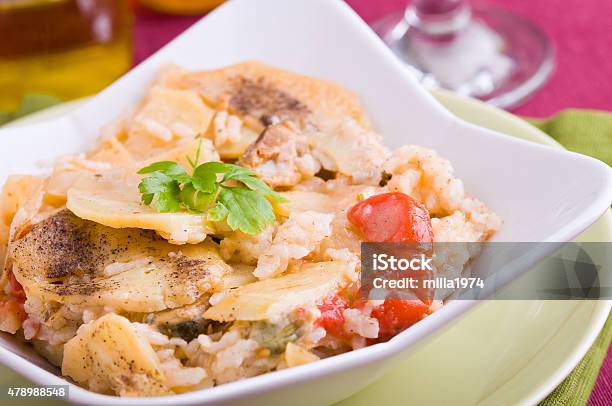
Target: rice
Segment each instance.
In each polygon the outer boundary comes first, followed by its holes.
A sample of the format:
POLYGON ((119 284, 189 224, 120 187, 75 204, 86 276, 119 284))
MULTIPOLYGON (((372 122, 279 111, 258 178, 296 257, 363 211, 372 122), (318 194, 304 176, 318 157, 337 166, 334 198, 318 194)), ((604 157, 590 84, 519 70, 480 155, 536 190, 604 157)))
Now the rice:
POLYGON ((161 333, 151 326, 143 323, 132 322, 131 325, 138 333, 143 335, 155 350, 155 354, 159 362, 160 367, 163 374, 163 385, 169 389, 178 388, 185 388, 201 384, 209 376, 205 368, 198 366, 191 366, 185 365, 190 359, 183 360, 177 354, 188 346, 187 341, 177 338, 171 338, 161 333))
POLYGON ((34 338, 38 333, 40 326, 40 324, 29 318, 23 322, 22 326, 24 337, 26 340, 30 340, 34 338))
POLYGON ((280 225, 269 248, 264 254, 259 257, 256 268, 253 273, 257 278, 267 278, 275 276, 285 271, 289 265, 290 260, 303 258, 316 249, 321 241, 331 235, 331 223, 334 217, 333 214, 320 213, 312 211, 297 213, 291 213, 287 221, 280 225))
POLYGON ((162 346, 168 344, 170 340, 166 335, 160 333, 149 326, 145 324, 141 323, 133 322, 132 325, 136 331, 145 336, 149 342, 153 345, 158 346, 162 346))
POLYGON ((239 117, 230 114, 226 111, 219 111, 213 119, 212 123, 213 141, 215 146, 219 147, 225 144, 232 144, 236 143, 240 140, 241 136, 242 121, 239 117))
POLYGON ((378 338, 379 327, 378 320, 365 315, 358 309, 345 309, 343 313, 344 319, 344 327, 345 331, 351 334, 356 334, 365 338, 378 338))
POLYGON ((238 232, 228 233, 220 244, 220 252, 223 258, 228 262, 237 262, 250 265, 256 265, 260 256, 264 255, 272 243, 275 227, 270 226, 258 234, 254 236, 237 231, 238 232))
POLYGON ((239 339, 231 345, 219 351, 215 355, 215 359, 212 365, 212 371, 215 375, 219 375, 229 369, 239 369, 246 358, 254 355, 255 350, 258 346, 255 341, 251 340, 239 339))
POLYGON ((459 208, 464 198, 465 193, 462 181, 454 177, 454 171, 449 161, 441 157, 434 151, 423 147, 412 145, 407 145, 396 149, 384 165, 385 171, 393 176, 388 183, 389 190, 402 192, 413 197, 422 202, 432 215, 443 215, 452 213, 459 208))
POLYGON ((346 248, 338 249, 332 248, 328 248, 324 250, 324 259, 330 259, 335 261, 339 261, 347 263, 347 267, 352 270, 352 272, 348 272, 348 276, 355 281, 359 280, 361 264, 359 256, 357 253, 353 252, 346 248))

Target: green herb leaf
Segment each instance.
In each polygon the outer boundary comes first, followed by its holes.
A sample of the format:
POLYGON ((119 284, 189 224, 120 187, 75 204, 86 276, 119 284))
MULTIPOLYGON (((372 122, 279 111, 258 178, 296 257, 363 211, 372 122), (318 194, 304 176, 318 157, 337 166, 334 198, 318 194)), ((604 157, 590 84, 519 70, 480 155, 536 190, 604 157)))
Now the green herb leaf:
POLYGON ((175 183, 168 191, 163 193, 159 193, 156 197, 156 207, 159 212, 164 213, 176 212, 179 211, 181 206, 179 196, 180 190, 178 184, 175 183))
POLYGON ((180 189, 178 181, 175 180, 161 172, 153 172, 150 176, 142 179, 138 186, 139 190, 142 194, 142 199, 145 204, 151 204, 154 199, 155 201, 156 207, 158 211, 163 213, 168 212, 174 212, 179 210, 180 206, 180 189))
POLYGON ((232 165, 232 168, 224 174, 223 181, 234 180, 242 183, 249 189, 260 193, 265 196, 269 197, 278 202, 287 202, 287 200, 279 194, 272 190, 267 184, 257 177, 255 173, 248 169, 240 166, 232 165))
POLYGON ((149 205, 151 204, 154 197, 154 194, 152 193, 143 193, 141 197, 142 200, 145 205, 149 205))
POLYGON ((221 162, 207 162, 196 167, 192 177, 192 183, 197 190, 207 193, 212 193, 215 189, 217 182, 217 173, 223 173, 229 170, 228 165, 221 162))
POLYGON ((139 185, 139 191, 142 193, 151 193, 153 194, 162 193, 175 188, 175 185, 178 186, 177 181, 168 176, 161 172, 154 172, 151 176, 142 179, 139 185))
POLYGON ((184 185, 180 193, 180 200, 186 207, 192 211, 197 212, 202 212, 211 207, 214 203, 216 198, 217 190, 216 184, 213 193, 206 193, 196 190, 192 183, 184 185))
POLYGON ((255 177, 257 176, 254 172, 247 168, 241 166, 235 165, 225 164, 227 165, 227 169, 223 178, 223 182, 231 179, 235 179, 243 177, 255 177))
MULTIPOLYGON (((193 160, 188 156, 186 157, 193 171, 198 166, 201 152, 202 143, 202 139, 200 139, 198 143, 198 146, 195 153, 195 157, 193 160)), ((197 138, 201 136, 201 134, 198 134, 197 138)))
POLYGON ((259 194, 253 191, 247 189, 235 187, 222 187, 219 193, 218 199, 228 210, 227 223, 232 230, 239 230, 248 234, 256 235, 269 225, 274 223, 275 217, 272 207, 269 201, 259 194))
POLYGON ((195 213, 205 213, 208 220, 216 222, 225 220, 231 229, 254 235, 275 222, 274 212, 268 198, 276 201, 283 202, 288 201, 274 191, 252 171, 241 166, 219 162, 208 162, 198 165, 199 152, 197 152, 194 160, 188 159, 194 171, 191 177, 177 162, 163 161, 154 163, 138 171, 139 174, 147 174, 138 185, 144 205, 154 205, 159 212, 173 212, 185 210, 195 213), (224 183, 231 181, 229 185, 224 183))
POLYGON ((207 211, 207 220, 217 222, 222 221, 226 218, 229 212, 229 211, 221 202, 217 202, 215 206, 207 211))
POLYGON ((136 173, 141 174, 147 174, 156 172, 160 172, 173 179, 181 183, 187 183, 191 182, 191 178, 186 172, 183 167, 175 162, 169 161, 161 161, 152 164, 141 169, 136 173))
POLYGON ((269 197, 274 200, 281 203, 289 201, 276 192, 271 189, 267 184, 260 179, 255 177, 249 176, 241 176, 232 178, 233 179, 239 181, 245 185, 249 189, 260 193, 265 196, 269 197))

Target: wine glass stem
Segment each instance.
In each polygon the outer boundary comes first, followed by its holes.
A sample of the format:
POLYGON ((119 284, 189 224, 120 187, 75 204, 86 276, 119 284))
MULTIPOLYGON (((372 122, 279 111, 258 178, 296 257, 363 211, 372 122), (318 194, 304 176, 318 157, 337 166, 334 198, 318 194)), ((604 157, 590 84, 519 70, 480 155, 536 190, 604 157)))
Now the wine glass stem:
POLYGON ((414 0, 412 5, 407 8, 405 14, 405 19, 409 25, 420 30, 424 34, 432 36, 443 36, 455 33, 464 27, 469 23, 471 16, 471 10, 469 4, 464 0, 414 0))

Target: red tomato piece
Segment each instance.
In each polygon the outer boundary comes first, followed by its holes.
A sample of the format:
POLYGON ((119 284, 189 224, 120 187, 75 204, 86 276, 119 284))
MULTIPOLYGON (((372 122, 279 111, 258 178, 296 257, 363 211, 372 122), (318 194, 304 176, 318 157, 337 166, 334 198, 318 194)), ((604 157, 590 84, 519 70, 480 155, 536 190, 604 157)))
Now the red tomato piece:
POLYGON ((27 318, 27 313, 25 312, 23 304, 12 298, 9 298, 4 301, 0 301, 0 317, 14 317, 18 320, 20 325, 27 318))
POLYGON ((10 293, 13 298, 17 299, 20 303, 25 303, 26 299, 25 291, 22 286, 17 280, 14 275, 13 272, 9 271, 8 278, 10 289, 10 293))
POLYGON ((390 192, 369 197, 353 206, 348 213, 348 219, 359 231, 365 241, 374 242, 406 242, 429 243, 433 242, 433 235, 430 216, 426 208, 410 196, 400 192, 390 192))
POLYGON ((317 321, 317 325, 324 328, 329 335, 338 338, 345 336, 343 327, 344 323, 344 317, 343 312, 348 306, 347 300, 337 295, 326 298, 318 307, 321 312, 321 316, 317 321))
POLYGON ((419 300, 386 299, 381 306, 377 307, 372 310, 371 316, 377 319, 379 323, 379 339, 384 340, 388 340, 399 333, 422 319, 427 312, 429 307, 428 305, 419 300))

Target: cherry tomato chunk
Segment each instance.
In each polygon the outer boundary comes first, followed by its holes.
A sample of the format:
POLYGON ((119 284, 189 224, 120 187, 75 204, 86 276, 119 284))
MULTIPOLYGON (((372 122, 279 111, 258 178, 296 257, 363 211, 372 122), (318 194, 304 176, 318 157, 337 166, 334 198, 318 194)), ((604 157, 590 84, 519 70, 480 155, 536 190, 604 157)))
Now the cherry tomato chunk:
POLYGON ((23 321, 27 319, 27 313, 25 312, 23 303, 13 298, 8 298, 3 301, 0 301, 0 318, 11 318, 17 320, 20 326, 23 321))
POLYGON ((377 319, 379 323, 379 334, 378 338, 382 340, 387 340, 421 320, 428 310, 429 306, 420 300, 411 300, 387 299, 381 306, 377 307, 372 310, 371 316, 377 319))
POLYGON ((10 295, 20 302, 25 304, 26 299, 26 295, 24 290, 21 284, 17 280, 13 273, 14 272, 9 271, 8 280, 10 288, 10 295))
POLYGON ((317 321, 317 325, 325 329, 327 334, 336 338, 341 338, 345 335, 343 327, 344 323, 344 317, 343 312, 348 306, 347 300, 337 295, 325 298, 322 303, 318 307, 321 313, 320 317, 317 321))
POLYGON ((355 226, 366 241, 373 242, 408 242, 429 243, 433 242, 433 235, 430 216, 426 208, 410 196, 400 192, 390 192, 369 197, 353 206, 347 214, 349 221, 355 226))
MULTIPOLYGON (((390 192, 369 197, 350 208, 347 216, 349 221, 358 231, 364 240, 370 242, 400 242, 433 243, 433 234, 430 217, 426 208, 413 198, 401 192, 390 192)), ((374 308, 371 313, 371 317, 377 319, 379 324, 378 340, 384 341, 391 338, 420 320, 427 314, 429 307, 428 303, 418 299, 410 300, 395 298, 388 298, 381 305, 374 308)), ((355 308, 362 308, 367 300, 359 299, 351 306, 355 308)))

